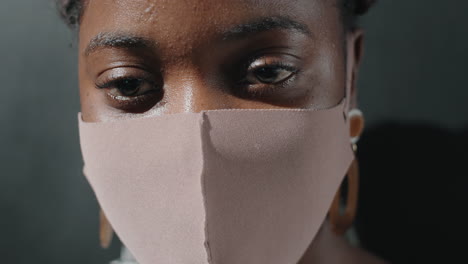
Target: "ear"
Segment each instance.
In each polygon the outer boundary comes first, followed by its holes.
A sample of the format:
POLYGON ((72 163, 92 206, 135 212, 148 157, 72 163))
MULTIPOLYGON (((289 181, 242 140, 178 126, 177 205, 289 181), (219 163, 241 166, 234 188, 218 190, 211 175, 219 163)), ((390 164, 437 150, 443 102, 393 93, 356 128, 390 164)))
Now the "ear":
POLYGON ((351 108, 357 107, 357 83, 359 68, 362 60, 364 47, 364 31, 361 29, 354 29, 346 34, 346 56, 347 60, 346 65, 347 72, 346 73, 346 80, 347 90, 350 91, 351 101, 351 108))
POLYGON ((364 128, 364 118, 362 112, 358 110, 353 110, 358 108, 357 101, 358 90, 357 87, 357 82, 359 69, 362 60, 364 47, 364 31, 361 29, 355 29, 347 33, 346 38, 346 43, 347 59, 346 66, 347 64, 346 81, 346 87, 350 97, 350 104, 349 109, 353 114, 349 116, 350 120, 350 136, 352 139, 353 143, 355 143, 362 132, 364 128))

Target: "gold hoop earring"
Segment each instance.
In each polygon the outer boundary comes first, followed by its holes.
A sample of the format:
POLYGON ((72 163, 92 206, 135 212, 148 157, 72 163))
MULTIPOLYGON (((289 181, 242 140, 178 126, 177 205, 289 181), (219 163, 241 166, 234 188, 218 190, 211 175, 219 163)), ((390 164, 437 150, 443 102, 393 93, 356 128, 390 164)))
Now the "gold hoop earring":
MULTIPOLYGON (((347 183, 348 189, 346 203, 346 207, 343 213, 340 212, 341 204, 341 186, 338 190, 335 196, 329 211, 329 218, 332 228, 333 232, 338 235, 344 235, 348 229, 352 226, 356 215, 358 198, 359 186, 359 166, 357 158, 355 158, 352 163, 347 173, 347 183)), ((353 146, 354 150, 357 147, 353 146)))
POLYGON ((101 247, 105 249, 109 248, 110 245, 112 241, 114 231, 110 223, 101 208, 99 215, 100 221, 100 230, 99 234, 100 242, 101 247))

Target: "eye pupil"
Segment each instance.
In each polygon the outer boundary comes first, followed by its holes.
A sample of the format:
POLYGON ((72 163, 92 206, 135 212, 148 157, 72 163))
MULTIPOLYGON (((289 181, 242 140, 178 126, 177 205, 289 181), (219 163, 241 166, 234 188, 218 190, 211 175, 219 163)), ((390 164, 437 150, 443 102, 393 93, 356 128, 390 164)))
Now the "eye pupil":
POLYGON ((122 80, 116 85, 121 93, 125 96, 130 96, 135 94, 138 92, 143 80, 139 79, 126 79, 122 80))
POLYGON ((255 82, 255 80, 268 84, 274 84, 283 81, 294 74, 293 70, 286 69, 282 67, 276 66, 265 66, 267 67, 262 67, 254 70, 252 73, 251 79, 255 82))
POLYGON ((271 82, 275 82, 280 74, 280 72, 283 70, 279 68, 269 67, 262 67, 264 68, 257 69, 254 73, 256 76, 260 81, 269 83, 271 82))

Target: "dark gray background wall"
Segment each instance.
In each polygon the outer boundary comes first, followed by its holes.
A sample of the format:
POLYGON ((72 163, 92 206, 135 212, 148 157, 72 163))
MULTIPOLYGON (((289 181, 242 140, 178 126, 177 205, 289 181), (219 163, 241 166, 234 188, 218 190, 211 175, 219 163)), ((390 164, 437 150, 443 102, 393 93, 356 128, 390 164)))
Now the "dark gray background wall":
POLYGON ((379 0, 379 4, 368 14, 363 23, 367 31, 367 48, 362 70, 360 86, 361 92, 360 96, 362 107, 371 123, 384 119, 395 119, 408 121, 419 120, 433 122, 444 126, 455 127, 468 122, 468 86, 467 82, 468 40, 468 1, 446 0, 442 1, 438 0, 379 0))
MULTIPOLYGON (((51 0, 1 0, 0 8, 0 160, 0 263, 33 263, 102 264, 118 255, 117 243, 108 251, 99 249, 97 237, 97 205, 90 189, 81 174, 81 156, 79 151, 76 116, 79 108, 76 67, 75 40, 73 35, 58 19, 51 0)), ((366 115, 370 126, 388 119, 410 122, 428 122, 453 129, 467 124, 468 110, 468 89, 466 81, 468 54, 468 1, 450 0, 380 0, 379 4, 363 22, 367 30, 367 47, 360 82, 360 104, 366 115)))

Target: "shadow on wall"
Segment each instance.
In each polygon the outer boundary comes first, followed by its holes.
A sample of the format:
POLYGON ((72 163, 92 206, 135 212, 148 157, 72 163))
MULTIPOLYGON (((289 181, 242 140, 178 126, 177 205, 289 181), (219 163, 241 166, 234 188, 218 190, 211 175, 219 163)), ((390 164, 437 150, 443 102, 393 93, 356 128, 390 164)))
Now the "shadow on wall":
POLYGON ((365 18, 362 23, 367 32, 365 46, 365 55, 360 75, 359 87, 360 91, 360 103, 370 124, 386 119, 411 122, 416 120, 439 124, 443 126, 455 128, 465 124, 468 120, 468 106, 465 102, 468 98, 468 91, 466 83, 466 63, 468 59, 468 17, 465 13, 468 9, 468 1, 446 0, 442 1, 438 0, 378 0, 378 4, 365 18))
POLYGON ((466 164, 468 164, 468 126, 460 132, 449 131, 432 125, 404 124, 394 122, 377 126, 365 132, 360 142, 358 153, 361 168, 360 201, 358 214, 357 229, 363 246, 394 263, 457 263, 466 257, 466 245, 468 245, 468 215, 465 210, 468 203, 468 177, 466 177, 466 164))

